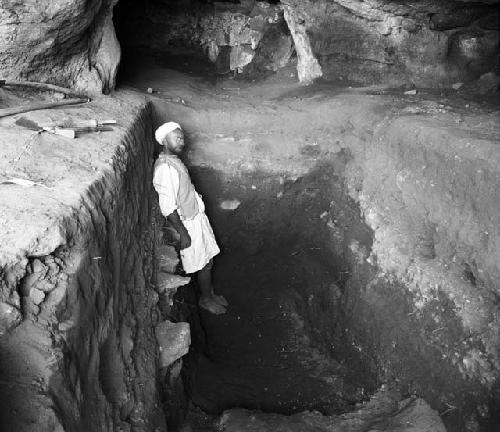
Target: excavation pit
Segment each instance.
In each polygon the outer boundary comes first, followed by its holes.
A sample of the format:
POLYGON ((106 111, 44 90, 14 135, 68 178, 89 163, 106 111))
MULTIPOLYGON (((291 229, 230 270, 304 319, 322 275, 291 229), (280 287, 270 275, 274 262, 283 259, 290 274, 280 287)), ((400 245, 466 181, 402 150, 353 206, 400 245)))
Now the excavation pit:
POLYGON ((368 251, 362 242, 370 243, 370 230, 359 221, 359 209, 344 196, 345 202, 331 203, 342 195, 341 186, 332 181, 332 166, 325 165, 302 178, 287 178, 256 173, 225 180, 206 169, 194 170, 193 175, 208 203, 208 210, 223 251, 216 261, 215 278, 218 289, 230 300, 231 308, 225 316, 216 318, 202 313, 200 322, 193 322, 193 328, 202 328, 205 336, 203 353, 206 357, 198 358, 190 382, 193 401, 211 413, 236 406, 290 414, 312 408, 325 413, 339 412, 375 387, 374 375, 361 366, 359 355, 344 326, 343 295, 350 272, 342 257, 348 247, 339 230, 333 232, 330 227, 336 223, 349 229, 352 241, 368 251), (227 202, 240 203, 235 210, 226 210, 227 202))
MULTIPOLYGON (((136 68, 129 84, 143 89, 147 80, 160 91, 152 100, 157 122, 174 119, 184 124, 188 145, 186 159, 197 188, 201 191, 223 253, 216 259, 215 282, 232 305, 226 317, 214 317, 187 307, 179 314, 191 323, 194 338, 190 353, 184 360, 183 381, 191 402, 212 415, 236 407, 288 415, 313 408, 327 417, 349 410, 375 393, 385 383, 395 383, 403 395, 419 395, 444 414, 442 418, 448 428, 462 428, 473 404, 476 385, 466 378, 467 385, 446 359, 451 355, 468 357, 474 344, 458 348, 465 310, 456 315, 456 288, 471 295, 465 255, 459 264, 447 268, 438 263, 455 247, 446 236, 459 227, 442 216, 443 192, 452 186, 446 172, 457 172, 457 158, 449 154, 469 147, 471 136, 456 135, 456 118, 465 114, 458 99, 446 96, 447 112, 435 112, 436 93, 431 89, 410 100, 396 89, 365 88, 345 89, 322 82, 306 90, 279 76, 256 85, 220 77, 215 83, 194 77, 181 100, 162 101, 162 95, 175 96, 175 87, 166 86, 152 62, 145 76, 136 68), (448 410, 445 394, 467 409, 448 410), (434 135, 435 126, 444 134, 434 135), (208 101, 200 94, 209 91, 208 101)), ((195 288, 180 288, 179 304, 196 305, 195 288)), ((490 392, 485 391, 482 407, 494 413, 490 392)), ((179 82, 181 76, 165 71, 170 81, 179 82)), ((492 214, 485 202, 482 213, 492 214)))

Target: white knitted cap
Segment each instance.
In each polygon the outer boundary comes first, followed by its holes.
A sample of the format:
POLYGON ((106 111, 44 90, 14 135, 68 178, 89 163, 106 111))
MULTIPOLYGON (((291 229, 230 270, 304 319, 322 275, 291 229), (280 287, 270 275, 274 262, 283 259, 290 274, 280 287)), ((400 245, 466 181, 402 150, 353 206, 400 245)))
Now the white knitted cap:
POLYGON ((171 132, 177 129, 178 129, 182 130, 181 126, 177 123, 175 122, 167 122, 162 125, 156 129, 155 134, 155 138, 159 144, 162 144, 166 136, 171 132))

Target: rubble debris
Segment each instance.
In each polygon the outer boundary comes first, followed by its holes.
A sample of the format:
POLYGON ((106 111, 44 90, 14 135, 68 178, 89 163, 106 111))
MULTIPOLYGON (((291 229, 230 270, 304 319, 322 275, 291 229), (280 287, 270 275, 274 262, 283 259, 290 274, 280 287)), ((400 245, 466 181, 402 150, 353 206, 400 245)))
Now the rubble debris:
POLYGON ((237 199, 234 199, 230 200, 226 200, 221 203, 220 204, 220 208, 224 210, 229 210, 233 211, 237 209, 240 206, 241 202, 237 199))

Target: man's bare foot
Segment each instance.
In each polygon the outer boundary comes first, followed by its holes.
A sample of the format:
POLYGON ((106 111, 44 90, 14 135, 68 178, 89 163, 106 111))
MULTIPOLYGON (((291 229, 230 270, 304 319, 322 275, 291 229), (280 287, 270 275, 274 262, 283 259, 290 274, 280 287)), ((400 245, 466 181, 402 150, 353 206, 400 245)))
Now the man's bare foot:
POLYGON ((215 301, 215 299, 211 298, 201 298, 199 301, 199 306, 207 310, 213 314, 218 315, 223 314, 226 312, 226 308, 220 304, 215 301))
POLYGON ((225 297, 221 295, 213 294, 214 300, 220 305, 225 307, 229 306, 229 304, 225 297))

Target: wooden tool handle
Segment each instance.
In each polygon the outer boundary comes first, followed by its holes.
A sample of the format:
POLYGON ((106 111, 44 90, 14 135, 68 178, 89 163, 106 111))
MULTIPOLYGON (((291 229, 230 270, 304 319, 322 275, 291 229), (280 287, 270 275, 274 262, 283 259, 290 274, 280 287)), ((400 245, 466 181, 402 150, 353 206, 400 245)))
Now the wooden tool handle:
POLYGON ((73 99, 68 99, 56 102, 36 102, 21 106, 9 108, 0 109, 0 118, 3 117, 21 113, 30 111, 46 109, 58 107, 67 105, 87 103, 90 99, 77 98, 73 99))
POLYGON ((74 139, 76 136, 75 131, 70 129, 67 129, 55 128, 53 132, 55 134, 69 138, 74 139))
POLYGON ((75 127, 69 128, 75 131, 77 133, 85 133, 96 132, 113 131, 113 128, 109 126, 97 126, 93 127, 75 127))
POLYGON ((62 136, 73 139, 76 137, 75 131, 73 129, 69 129, 54 127, 43 127, 43 130, 49 133, 50 133, 62 136))

